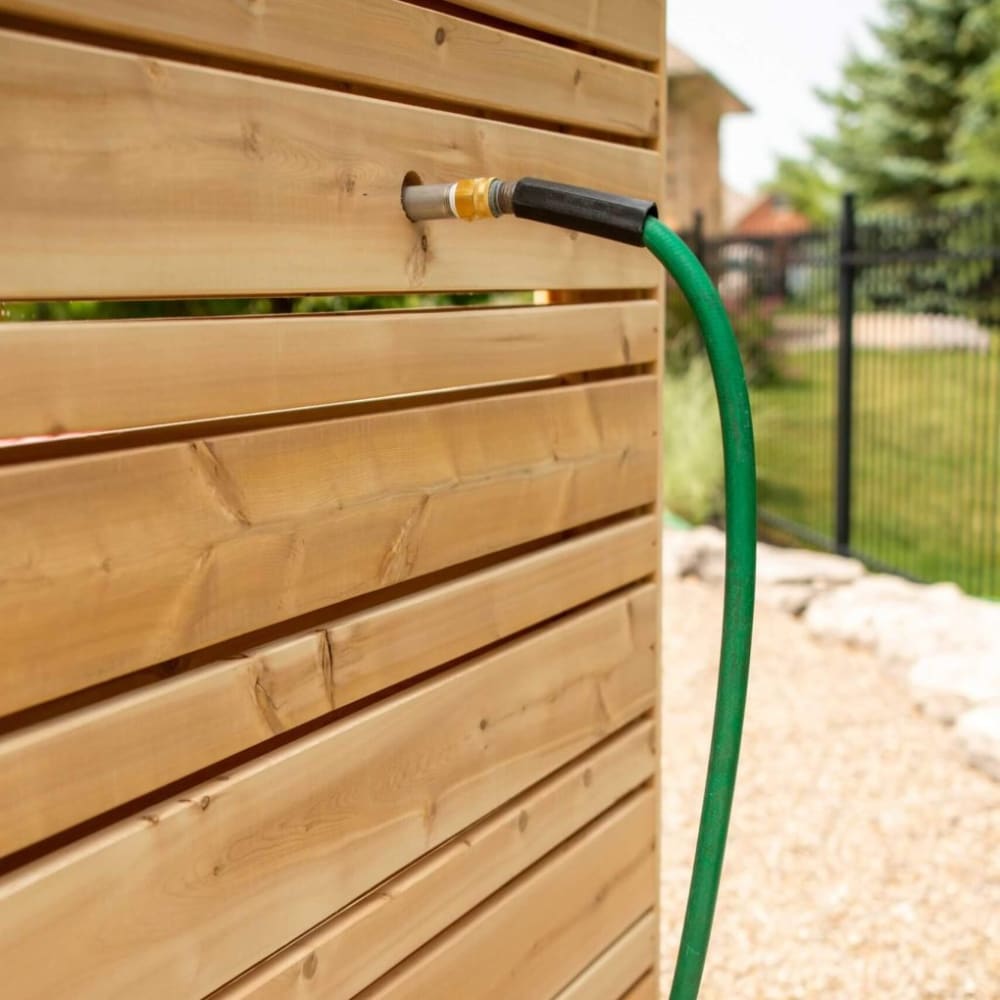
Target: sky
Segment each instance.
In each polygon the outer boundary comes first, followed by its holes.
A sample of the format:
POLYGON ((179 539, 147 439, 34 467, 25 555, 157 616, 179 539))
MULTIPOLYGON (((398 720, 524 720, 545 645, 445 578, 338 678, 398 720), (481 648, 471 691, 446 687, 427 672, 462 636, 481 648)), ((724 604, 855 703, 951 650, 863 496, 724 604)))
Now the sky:
POLYGON ((801 155, 806 152, 805 136, 832 133, 832 113, 812 94, 815 86, 835 87, 852 44, 866 53, 874 50, 866 23, 882 20, 883 0, 668 0, 668 34, 672 41, 709 69, 755 110, 751 115, 727 115, 722 128, 722 170, 725 181, 740 192, 751 193, 772 177, 776 154, 801 155))

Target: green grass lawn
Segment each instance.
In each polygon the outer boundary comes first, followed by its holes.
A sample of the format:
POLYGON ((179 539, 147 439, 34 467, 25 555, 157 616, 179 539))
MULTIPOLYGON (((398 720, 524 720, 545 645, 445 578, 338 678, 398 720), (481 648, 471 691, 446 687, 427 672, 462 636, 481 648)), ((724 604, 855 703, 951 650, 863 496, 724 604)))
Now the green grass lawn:
MULTIPOLYGON (((992 353, 861 350, 856 353, 852 548, 914 576, 929 580, 954 580, 971 593, 1000 596, 1000 344, 994 343, 992 353)), ((786 377, 778 384, 753 391, 758 443, 762 508, 830 537, 833 531, 834 429, 837 356, 831 350, 785 354, 781 360, 786 377)))

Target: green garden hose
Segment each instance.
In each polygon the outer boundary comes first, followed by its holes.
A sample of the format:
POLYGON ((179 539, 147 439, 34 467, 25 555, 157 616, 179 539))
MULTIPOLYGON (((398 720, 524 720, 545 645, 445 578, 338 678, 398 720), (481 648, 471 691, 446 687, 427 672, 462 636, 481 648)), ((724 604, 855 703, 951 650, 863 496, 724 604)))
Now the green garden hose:
POLYGON ((705 962, 720 881, 735 786, 746 699, 754 606, 756 551, 756 478, 752 422, 743 366, 734 333, 716 288, 696 257, 676 234, 652 216, 644 223, 643 242, 670 274, 691 306, 703 334, 717 394, 724 448, 726 526, 726 565, 722 638, 714 723, 699 830, 685 918, 669 1000, 694 1000, 698 994, 705 962))
POLYGON ((752 422, 743 365, 732 327, 713 282, 684 242, 657 218, 654 203, 531 178, 508 183, 490 177, 448 184, 403 186, 403 207, 411 221, 450 218, 477 219, 512 214, 648 248, 666 269, 690 304, 703 333, 717 395, 722 430, 725 474, 726 562, 722 638, 714 721, 703 803, 686 912, 669 1000, 696 1000, 703 973, 720 882, 735 787, 746 700, 754 602, 756 551, 756 479, 752 422))

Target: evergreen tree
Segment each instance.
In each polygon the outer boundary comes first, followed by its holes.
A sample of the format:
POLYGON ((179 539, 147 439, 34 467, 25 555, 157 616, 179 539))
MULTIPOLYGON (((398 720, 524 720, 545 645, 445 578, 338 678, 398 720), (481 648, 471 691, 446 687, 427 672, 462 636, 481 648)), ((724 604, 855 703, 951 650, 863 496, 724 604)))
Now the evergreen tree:
POLYGON ((978 15, 987 0, 887 0, 887 23, 873 29, 882 51, 874 59, 855 53, 849 58, 840 90, 819 95, 836 110, 836 133, 834 138, 813 140, 815 153, 838 169, 846 188, 855 190, 865 202, 890 202, 912 208, 923 208, 972 184, 970 177, 954 169, 951 159, 953 141, 960 124, 970 77, 993 56, 1000 40, 983 26, 978 15))
POLYGON ((838 186, 821 165, 788 157, 782 157, 778 160, 774 178, 766 187, 767 192, 783 196, 794 209, 805 216, 816 225, 826 225, 835 218, 839 207, 838 186))
POLYGON ((951 180, 968 201, 974 198, 1000 199, 1000 0, 991 0, 970 14, 963 25, 962 47, 977 49, 988 46, 992 53, 988 59, 969 73, 964 82, 964 100, 958 128, 951 146, 951 180))

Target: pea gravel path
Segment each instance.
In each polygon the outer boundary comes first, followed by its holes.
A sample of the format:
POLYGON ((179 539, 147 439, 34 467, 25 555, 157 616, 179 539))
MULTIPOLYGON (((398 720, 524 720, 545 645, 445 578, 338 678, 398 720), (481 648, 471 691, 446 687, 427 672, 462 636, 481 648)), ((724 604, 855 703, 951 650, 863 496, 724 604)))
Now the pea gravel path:
MULTIPOLYGON (((900 678, 866 652, 813 640, 799 621, 783 612, 760 608, 756 624, 750 700, 738 792, 714 934, 701 1000, 981 998, 1000 1000, 1000 785, 965 765, 947 730, 916 713, 900 678)), ((664 677, 664 968, 672 967, 692 856, 712 708, 722 588, 693 579, 665 580, 664 677)))

